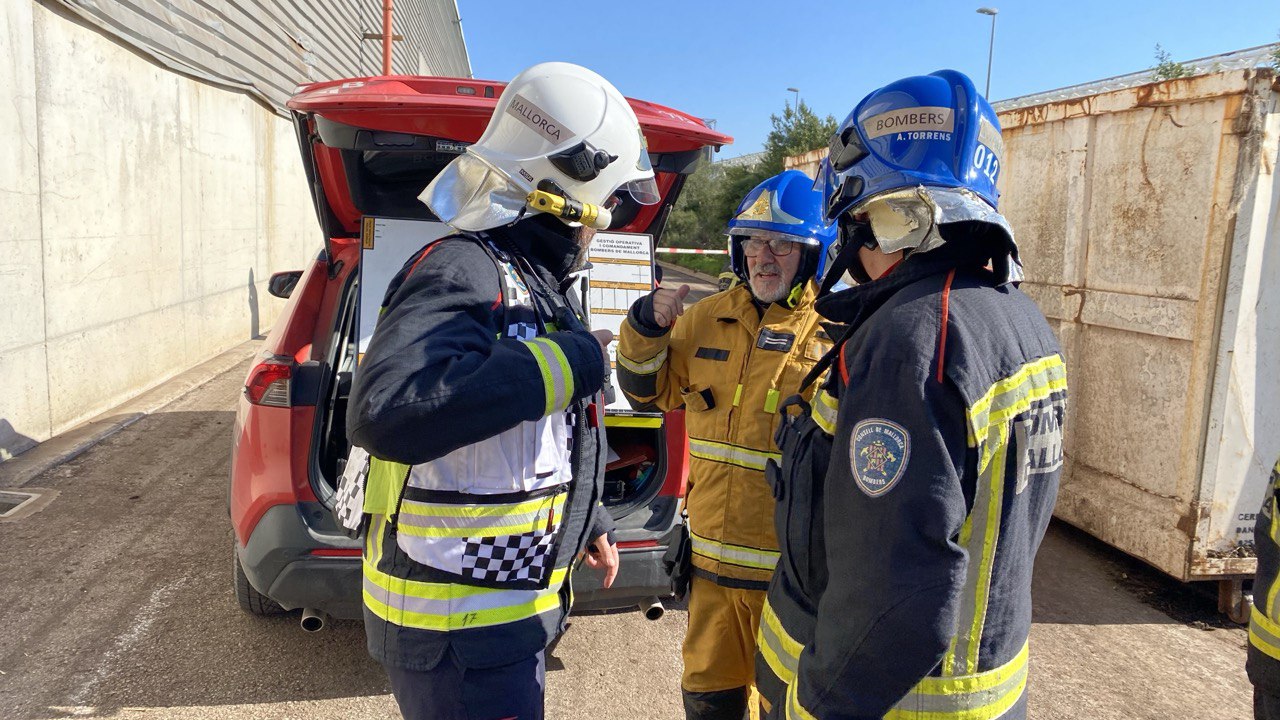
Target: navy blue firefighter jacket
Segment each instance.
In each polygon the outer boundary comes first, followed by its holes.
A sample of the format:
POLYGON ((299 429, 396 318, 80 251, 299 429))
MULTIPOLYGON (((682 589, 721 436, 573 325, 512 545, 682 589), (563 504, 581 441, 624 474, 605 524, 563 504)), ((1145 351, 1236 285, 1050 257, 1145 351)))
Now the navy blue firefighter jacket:
POLYGON ((1062 428, 1066 394, 1065 371, 1057 342, 1042 314, 1027 296, 984 265, 995 253, 974 253, 974 241, 955 240, 934 251, 910 258, 882 279, 823 298, 817 308, 828 320, 848 326, 844 342, 810 408, 789 409, 777 434, 783 460, 770 474, 778 501, 776 517, 782 557, 770 587, 758 641, 757 683, 775 718, 866 719, 887 718, 1024 718, 1032 565, 1055 503, 1062 458, 1062 428))

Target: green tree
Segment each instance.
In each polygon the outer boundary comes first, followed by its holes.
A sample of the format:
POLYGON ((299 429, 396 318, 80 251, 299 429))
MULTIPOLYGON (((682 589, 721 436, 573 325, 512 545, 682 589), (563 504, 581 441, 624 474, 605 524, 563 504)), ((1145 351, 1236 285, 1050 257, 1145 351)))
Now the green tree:
POLYGON ((783 162, 786 157, 801 154, 827 145, 836 128, 836 119, 830 115, 820 119, 802 100, 796 108, 786 105, 781 116, 771 115, 772 129, 765 142, 765 156, 759 167, 763 179, 780 172, 784 169, 783 162))
POLYGON ((1155 47, 1155 58, 1157 63, 1153 70, 1153 77, 1159 81, 1188 77, 1192 74, 1191 69, 1181 63, 1173 61, 1169 52, 1164 49, 1158 42, 1155 47))
MULTIPOLYGON (((787 103, 781 115, 771 115, 772 129, 766 139, 763 158, 756 165, 705 164, 688 178, 664 232, 663 245, 693 248, 725 248, 725 228, 733 212, 746 194, 759 183, 784 170, 784 158, 826 146, 836 127, 836 120, 831 115, 821 119, 802 100, 796 108, 787 103)), ((665 256, 687 266, 707 270, 716 264, 704 256, 665 256)), ((721 264, 727 268, 727 258, 721 264)))

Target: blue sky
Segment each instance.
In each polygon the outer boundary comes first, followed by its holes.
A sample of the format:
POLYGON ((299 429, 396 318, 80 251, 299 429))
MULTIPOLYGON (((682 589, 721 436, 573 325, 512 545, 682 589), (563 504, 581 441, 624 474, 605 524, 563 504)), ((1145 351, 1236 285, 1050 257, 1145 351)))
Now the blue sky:
POLYGON ((770 128, 769 117, 794 97, 786 88, 799 87, 802 100, 820 114, 843 118, 864 94, 897 78, 949 67, 968 73, 981 89, 985 82, 990 18, 975 12, 982 4, 998 8, 990 98, 998 100, 1146 69, 1154 64, 1154 47, 1158 42, 1177 60, 1187 60, 1279 41, 1280 0, 1138 2, 1126 0, 964 2, 939 0, 884 2, 820 2, 813 0, 713 2, 696 1, 516 3, 508 0, 458 0, 475 77, 508 80, 526 66, 549 59, 575 62, 596 70, 630 96, 665 104, 704 118, 716 118, 718 128, 736 139, 719 157, 731 157, 759 150, 770 128))

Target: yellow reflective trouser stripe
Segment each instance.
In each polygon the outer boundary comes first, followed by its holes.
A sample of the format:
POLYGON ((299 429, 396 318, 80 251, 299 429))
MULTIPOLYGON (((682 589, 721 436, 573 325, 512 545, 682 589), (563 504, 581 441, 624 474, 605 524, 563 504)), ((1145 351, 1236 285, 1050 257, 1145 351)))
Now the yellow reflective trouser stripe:
POLYGON ((632 373, 639 375, 645 375, 657 373, 666 361, 668 356, 668 352, 667 348, 663 348, 657 355, 650 359, 645 361, 637 361, 627 357, 619 352, 616 356, 619 365, 632 373))
POLYGON ((546 401, 544 416, 567 408, 572 397, 574 389, 573 375, 566 357, 563 352, 555 342, 544 336, 521 342, 529 350, 537 363, 542 375, 545 389, 546 401))
POLYGON ((815 395, 812 405, 813 410, 812 417, 821 430, 828 435, 834 435, 834 431, 838 412, 838 400, 832 396, 824 389, 820 389, 815 395))
POLYGON ((796 675, 799 656, 804 647, 786 632, 770 604, 766 599, 762 612, 757 641, 759 651, 777 678, 786 685, 791 685, 796 675))
POLYGON ((364 584, 363 597, 365 606, 375 615, 385 621, 399 626, 434 631, 443 631, 490 626, 519 621, 560 608, 558 593, 567 576, 567 568, 553 570, 548 589, 540 590, 503 590, 475 587, 453 583, 436 583, 406 580, 378 571, 377 565, 381 558, 383 538, 386 522, 385 516, 374 516, 367 537, 363 566, 364 584))
POLYGON ((997 668, 985 672, 953 677, 926 677, 893 709, 884 716, 885 720, 997 720, 1019 701, 1025 690, 1027 679, 1029 647, 1026 643, 1012 660, 997 668))
POLYGON ((561 513, 566 496, 559 494, 516 503, 496 504, 473 504, 467 505, 419 502, 404 499, 398 519, 400 533, 416 537, 458 537, 512 535, 541 531, 553 524, 554 516, 561 513))
POLYGON ((764 471, 766 460, 771 459, 780 462, 781 458, 780 453, 760 451, 733 445, 689 437, 690 455, 696 458, 716 462, 725 463, 755 470, 764 471))
POLYGON ((1249 634, 1250 643, 1259 650, 1271 657, 1280 660, 1280 625, 1269 618, 1255 605, 1251 611, 1249 634))
POLYGON ((1027 363, 1011 376, 994 384, 984 395, 969 408, 969 445, 980 450, 978 471, 982 472, 990 461, 996 446, 1003 444, 1007 439, 1010 421, 1017 415, 1027 410, 1031 404, 1066 388, 1066 368, 1058 354, 1027 363))
POLYGON ((771 570, 775 567, 780 557, 779 552, 725 543, 709 539, 690 532, 693 553, 719 562, 756 569, 771 570))

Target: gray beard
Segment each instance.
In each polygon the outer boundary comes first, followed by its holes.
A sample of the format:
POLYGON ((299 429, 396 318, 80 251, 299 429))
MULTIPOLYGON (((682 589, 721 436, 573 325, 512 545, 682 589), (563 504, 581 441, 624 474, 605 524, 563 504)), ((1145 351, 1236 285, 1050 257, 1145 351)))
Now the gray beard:
MULTIPOLYGON (((767 304, 781 301, 790 294, 791 287, 787 285, 782 285, 771 295, 764 294, 756 287, 756 278, 752 277, 748 279, 748 286, 753 296, 757 301, 767 304)), ((758 270, 763 269, 778 272, 781 277, 781 268, 775 264, 771 264, 757 269, 758 270)))

